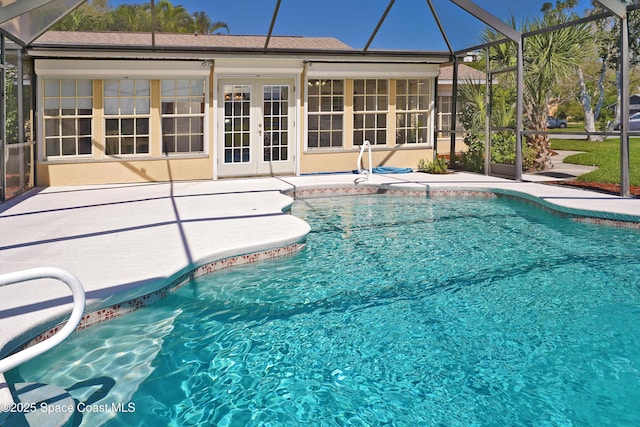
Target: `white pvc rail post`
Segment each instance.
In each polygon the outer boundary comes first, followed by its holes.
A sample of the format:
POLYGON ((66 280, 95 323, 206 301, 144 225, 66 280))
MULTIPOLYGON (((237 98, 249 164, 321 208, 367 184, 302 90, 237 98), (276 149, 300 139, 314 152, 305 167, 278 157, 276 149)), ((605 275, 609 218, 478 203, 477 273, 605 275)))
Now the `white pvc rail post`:
POLYGON ((63 328, 51 337, 35 345, 0 360, 0 374, 16 367, 49 350, 59 344, 75 331, 82 318, 85 308, 86 301, 84 288, 79 280, 72 274, 62 269, 51 267, 42 267, 10 273, 0 276, 0 286, 9 285, 37 279, 49 278, 59 280, 66 284, 72 292, 74 305, 69 319, 63 328))
POLYGON ((359 174, 365 173, 367 176, 367 180, 371 180, 372 174, 372 160, 371 145, 369 141, 365 140, 362 145, 358 158, 357 163, 357 169, 359 174), (362 159, 365 148, 369 149, 368 150, 368 161, 369 170, 363 168, 362 159))

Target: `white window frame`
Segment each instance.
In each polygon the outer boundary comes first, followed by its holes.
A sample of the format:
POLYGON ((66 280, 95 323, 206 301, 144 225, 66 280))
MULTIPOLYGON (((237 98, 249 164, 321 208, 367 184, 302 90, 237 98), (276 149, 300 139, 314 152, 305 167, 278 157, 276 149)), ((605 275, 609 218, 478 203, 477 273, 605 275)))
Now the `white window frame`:
POLYGON ((428 79, 395 79, 396 91, 396 109, 395 114, 396 118, 396 144, 403 145, 430 144, 432 139, 432 128, 431 124, 433 109, 433 90, 431 81, 428 79), (414 122, 416 114, 417 115, 426 117, 426 124, 416 127, 414 122), (398 87, 400 82, 404 82, 407 89, 406 93, 398 93, 398 87), (408 89, 415 83, 417 88, 423 88, 424 91, 419 90, 414 94, 408 89), (413 141, 405 136, 412 131, 416 133, 417 137, 413 141), (403 121, 406 125, 400 128, 399 124, 401 119, 408 119, 403 121), (404 138, 400 139, 398 137, 399 132, 403 133, 404 138))
POLYGON ((389 146, 389 138, 390 88, 390 80, 386 78, 376 79, 365 79, 353 79, 353 146, 361 146, 365 140, 369 141, 372 146, 389 146), (356 86, 362 81, 362 92, 357 92, 356 86), (383 82, 385 91, 384 93, 380 93, 383 82), (358 123, 358 117, 362 117, 361 123, 358 123))
MULTIPOLYGON (((72 79, 98 81, 121 79, 142 79, 150 81, 168 79, 198 79, 203 78, 205 82, 205 94, 204 153, 191 153, 191 157, 209 156, 210 146, 210 98, 209 93, 212 62, 207 60, 177 61, 164 60, 160 61, 120 60, 109 60, 109 66, 105 68, 105 60, 78 60, 43 58, 36 58, 34 62, 35 73, 40 80, 51 79, 72 79)), ((162 156, 161 135, 159 140, 155 135, 150 135, 150 153, 143 156, 155 158, 162 156), (156 147, 159 141, 160 147, 156 147)), ((44 126, 39 126, 38 133, 39 157, 40 161, 48 161, 45 155, 44 126)), ((97 153, 93 146, 93 155, 78 157, 82 159, 92 158, 99 161, 111 161, 120 157, 97 153)), ((94 111, 92 125, 92 133, 93 139, 105 137, 104 130, 100 136, 95 134, 97 128, 96 117, 101 116, 94 111)), ((44 105, 42 85, 38 85, 38 105, 44 105)), ((42 108, 38 112, 39 123, 44 124, 42 108)), ((54 157, 50 161, 68 160, 68 157, 54 157)), ((104 126, 104 114, 101 121, 104 126)), ((154 132, 155 128, 149 131, 154 132)))
POLYGON ((104 81, 103 95, 105 156, 112 157, 147 156, 151 155, 151 80, 145 79, 108 79, 104 81), (129 121, 133 123, 132 132, 123 134, 123 124, 129 121), (133 152, 123 152, 123 145, 132 139, 133 152), (117 133, 109 134, 110 130, 109 121, 118 123, 117 133), (113 82, 117 84, 116 95, 106 94, 113 82), (109 151, 111 141, 117 141, 117 152, 115 153, 109 151), (109 101, 116 101, 116 112, 112 112, 108 105, 109 101), (139 121, 146 121, 146 132, 141 132, 139 121), (146 140, 146 151, 139 151, 139 145, 146 140), (133 84, 132 93, 125 93, 127 89, 122 87, 133 84))
POLYGON ((437 106, 438 104, 438 127, 439 131, 447 131, 451 130, 451 124, 453 100, 453 95, 438 95, 437 106), (445 127, 443 124, 445 120, 448 121, 448 126, 445 127))
POLYGON ((314 150, 340 149, 344 148, 345 126, 345 117, 346 83, 346 79, 307 79, 307 86, 329 84, 331 89, 329 94, 323 94, 320 88, 317 94, 311 94, 309 89, 307 92, 307 131, 306 135, 307 143, 307 149, 314 150), (335 82, 341 82, 342 86, 342 94, 336 94, 334 93, 335 82), (329 145, 325 146, 321 144, 323 133, 329 133, 329 145), (342 125, 340 129, 334 128, 334 117, 340 117, 342 121, 342 125), (317 145, 310 145, 310 139, 311 134, 317 134, 317 145), (317 118, 317 129, 311 129, 312 117, 317 118), (330 121, 328 129, 323 129, 322 125, 323 119, 330 121), (328 109, 323 109, 323 101, 330 103, 328 109), (318 110, 312 110, 311 104, 317 104, 318 110), (341 99, 341 103, 335 104, 341 99), (340 136, 336 136, 339 130, 340 136))
POLYGON ((77 158, 91 158, 93 154, 93 129, 94 121, 93 98, 93 81, 89 79, 76 79, 48 78, 43 80, 41 91, 42 118, 43 128, 42 132, 43 138, 43 145, 42 156, 44 160, 57 160, 77 158), (89 120, 89 133, 79 134, 80 120, 89 120), (74 153, 64 154, 65 140, 73 140, 74 153), (58 154, 52 155, 47 154, 49 143, 58 143, 58 154), (79 94, 79 82, 89 84, 90 94, 79 94), (48 103, 57 104, 58 114, 48 116, 47 112, 52 108, 47 108, 48 103), (80 153, 80 144, 83 139, 89 144, 89 153, 80 153), (48 93, 48 84, 57 83, 57 91, 52 94, 48 93), (72 81, 74 88, 73 93, 65 93, 65 85, 67 89, 72 81), (73 134, 64 135, 68 125, 73 125, 73 134), (56 130, 52 136, 47 134, 52 124, 56 130), (79 114, 79 110, 90 110, 91 114, 79 114), (73 114, 64 114, 65 110, 73 110, 73 114))
MULTIPOLYGON (((305 77, 305 84, 314 79, 345 79, 345 97, 353 97, 353 89, 347 93, 347 80, 368 79, 385 79, 390 82, 394 79, 425 79, 431 82, 431 98, 435 92, 435 82, 440 70, 439 63, 446 63, 449 58, 444 57, 440 58, 433 58, 434 63, 426 63, 417 61, 413 63, 403 62, 382 62, 360 60, 356 62, 323 60, 317 61, 309 60, 304 63, 305 77)), ((393 89, 389 86, 389 99, 387 121, 387 144, 378 146, 373 149, 387 150, 395 147, 395 130, 393 121, 395 117, 395 108, 392 101, 393 89)), ((345 105, 344 131, 353 134, 353 117, 354 111, 352 106, 345 105)), ((305 133, 305 150, 309 152, 320 151, 308 146, 308 91, 305 91, 305 133)), ((348 141, 350 140, 345 132, 344 146, 340 149, 348 151, 359 148, 358 141, 354 140, 351 146, 348 141)), ((432 105, 430 120, 430 127, 434 124, 434 109, 432 105)), ((432 147, 432 127, 429 131, 432 147)), ((401 143, 400 147, 407 145, 401 143)), ((432 98, 431 103, 436 102, 432 98)), ((415 147, 412 143, 409 147, 415 147)))
POLYGON ((206 119, 208 106, 207 101, 207 81, 203 78, 166 78, 160 80, 161 134, 162 154, 172 156, 181 156, 195 154, 204 154, 207 148, 206 139, 207 130, 206 119), (188 151, 178 151, 180 138, 187 138, 188 151), (165 83, 170 81, 174 82, 173 94, 169 95, 165 89, 165 83), (173 99, 174 108, 172 113, 165 112, 165 103, 173 99), (164 142, 167 137, 174 138, 173 150, 168 150, 164 142), (173 133, 167 133, 165 118, 173 121, 173 133), (201 128, 198 132, 194 132, 194 119, 200 119, 201 128), (200 138, 201 149, 193 150, 194 141, 196 137, 200 138), (194 88, 197 89, 196 82, 202 82, 202 93, 194 94, 194 88), (183 93, 184 85, 181 89, 180 82, 188 85, 188 93, 183 93), (197 112, 192 111, 199 102, 201 106, 197 112), (180 131, 181 127, 187 125, 188 131, 180 131), (186 106, 189 111, 184 111, 186 106), (181 109, 179 103, 183 104, 181 109))

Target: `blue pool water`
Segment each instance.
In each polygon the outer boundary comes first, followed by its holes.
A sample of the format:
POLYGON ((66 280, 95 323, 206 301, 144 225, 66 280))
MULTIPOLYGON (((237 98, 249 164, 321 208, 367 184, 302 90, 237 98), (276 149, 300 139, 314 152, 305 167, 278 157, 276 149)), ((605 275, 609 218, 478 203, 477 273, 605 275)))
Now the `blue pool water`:
POLYGON ((163 301, 148 308, 74 335, 58 348, 11 373, 10 379, 48 382, 67 389, 82 403, 135 405, 135 412, 102 411, 82 413, 82 425, 133 426, 245 426, 356 426, 379 425, 412 426, 640 426, 640 255, 638 231, 582 224, 547 213, 531 205, 508 199, 438 198, 359 196, 297 200, 292 211, 313 226, 306 248, 291 257, 231 269, 194 280, 163 301))

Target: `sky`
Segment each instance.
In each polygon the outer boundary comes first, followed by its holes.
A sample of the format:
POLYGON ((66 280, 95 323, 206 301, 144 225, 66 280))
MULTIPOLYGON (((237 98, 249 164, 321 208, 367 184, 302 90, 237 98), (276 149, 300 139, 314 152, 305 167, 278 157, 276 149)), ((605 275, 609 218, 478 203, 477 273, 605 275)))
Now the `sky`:
MULTIPOLYGON (((355 48, 364 48, 388 5, 389 0, 282 0, 272 35, 334 37, 355 48)), ((387 17, 370 45, 369 49, 436 50, 447 50, 446 46, 426 0, 396 0, 387 17)), ((181 5, 190 12, 205 11, 213 21, 227 22, 231 35, 267 35, 277 0, 170 0, 174 6, 181 5)), ((448 0, 431 0, 454 51, 480 44, 479 36, 485 25, 448 0)), ((538 17, 544 0, 473 0, 476 4, 506 22, 513 15, 518 23, 527 18, 538 17)), ((121 4, 146 3, 150 0, 110 0, 113 7, 121 4)), ((590 0, 580 0, 578 11, 590 6, 590 0)))

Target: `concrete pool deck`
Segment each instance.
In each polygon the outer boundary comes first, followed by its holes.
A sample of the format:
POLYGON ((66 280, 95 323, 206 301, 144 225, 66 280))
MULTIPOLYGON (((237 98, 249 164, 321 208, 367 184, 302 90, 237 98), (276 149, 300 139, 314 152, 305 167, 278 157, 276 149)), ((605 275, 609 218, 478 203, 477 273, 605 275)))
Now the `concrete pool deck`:
MULTIPOLYGON (((198 266, 220 259, 295 245, 303 241, 310 229, 304 221, 286 213, 294 199, 286 195, 332 188, 361 189, 375 192, 379 189, 423 192, 427 195, 435 192, 483 191, 519 196, 559 211, 612 221, 640 222, 640 199, 629 199, 560 186, 541 184, 549 177, 526 175, 523 182, 467 173, 458 172, 446 175, 432 175, 417 173, 390 175, 374 175, 369 182, 363 175, 342 174, 187 182, 40 188, 0 205, 0 274, 36 267, 59 267, 77 276, 87 292, 87 312, 145 295, 175 281, 198 266)), ((0 358, 4 356, 60 321, 71 311, 71 293, 64 285, 48 280, 37 280, 0 288, 0 358)), ((7 389, 0 374, 0 401, 7 397, 7 389)))

